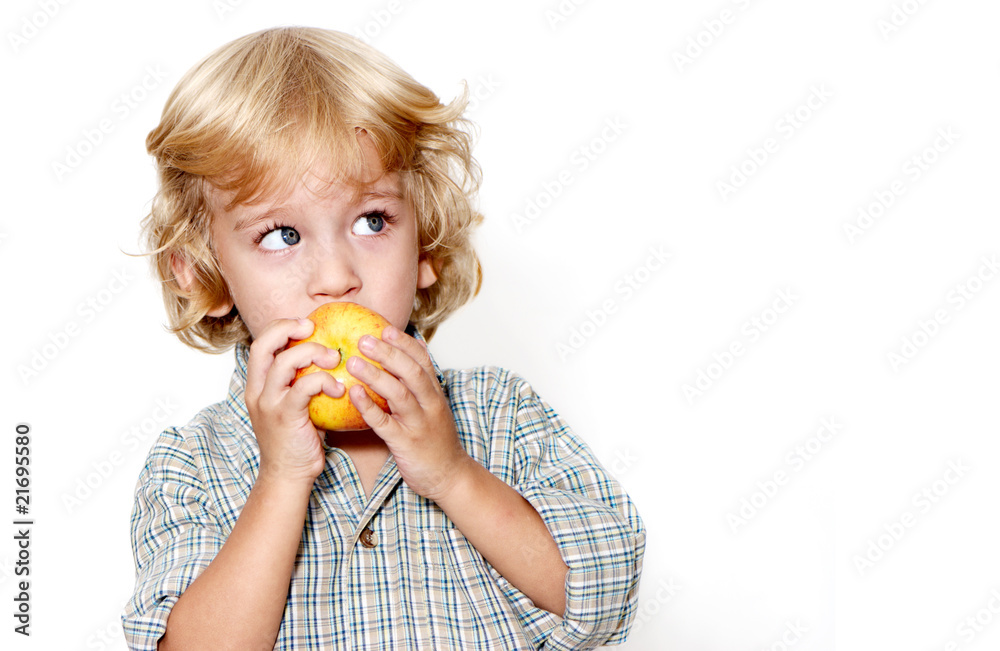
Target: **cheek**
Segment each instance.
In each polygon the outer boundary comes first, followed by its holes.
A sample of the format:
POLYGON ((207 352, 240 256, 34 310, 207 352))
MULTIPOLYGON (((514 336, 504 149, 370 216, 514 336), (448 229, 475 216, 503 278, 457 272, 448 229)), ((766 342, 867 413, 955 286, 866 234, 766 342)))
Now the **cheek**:
POLYGON ((415 293, 415 283, 416 277, 415 268, 398 266, 393 269, 382 267, 379 275, 385 280, 376 287, 371 284, 368 285, 369 292, 367 300, 372 302, 369 304, 392 324, 401 330, 405 330, 412 312, 415 293))
POLYGON ((259 306, 243 297, 235 296, 235 306, 241 318, 251 334, 252 338, 257 339, 265 324, 264 319, 259 306))
POLYGON ((232 299, 238 312, 254 338, 279 314, 288 293, 288 289, 269 283, 267 274, 255 273, 253 269, 230 270, 230 279, 240 279, 236 282, 227 281, 232 299))
POLYGON ((399 303, 401 306, 400 323, 398 327, 404 330, 412 315, 416 293, 417 271, 415 267, 408 272, 407 282, 398 288, 399 303))

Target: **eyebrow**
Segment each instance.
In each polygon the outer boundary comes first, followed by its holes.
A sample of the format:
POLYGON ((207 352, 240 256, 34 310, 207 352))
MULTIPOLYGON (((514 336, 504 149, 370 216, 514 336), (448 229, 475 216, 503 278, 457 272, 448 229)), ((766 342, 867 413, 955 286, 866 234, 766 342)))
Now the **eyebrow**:
MULTIPOLYGON (((237 220, 234 226, 234 231, 242 231, 247 230, 265 221, 272 220, 278 221, 285 218, 288 211, 282 206, 277 206, 258 214, 247 214, 237 220)), ((384 199, 402 201, 402 192, 394 187, 384 189, 374 189, 358 194, 356 202, 361 203, 374 199, 384 199)))
POLYGON ((245 215, 237 220, 234 226, 234 231, 241 231, 246 230, 258 224, 267 220, 278 220, 284 217, 287 212, 284 208, 279 206, 265 211, 259 214, 251 214, 245 215))
POLYGON ((380 189, 375 189, 362 193, 358 195, 361 200, 376 199, 385 199, 402 200, 402 193, 394 187, 386 190, 380 189))

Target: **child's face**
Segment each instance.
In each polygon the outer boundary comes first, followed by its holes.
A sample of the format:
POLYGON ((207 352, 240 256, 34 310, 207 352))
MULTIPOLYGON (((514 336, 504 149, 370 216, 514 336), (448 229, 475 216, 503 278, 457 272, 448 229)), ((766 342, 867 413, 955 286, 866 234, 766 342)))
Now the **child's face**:
MULTIPOLYGON (((327 170, 314 169, 287 196, 253 205, 242 205, 225 212, 225 197, 219 193, 212 196, 212 238, 214 251, 236 307, 254 338, 274 319, 305 317, 321 304, 332 301, 352 301, 380 313, 397 328, 404 329, 409 321, 416 289, 429 287, 437 279, 431 262, 419 256, 416 218, 412 209, 403 199, 398 174, 384 175, 365 196, 355 197, 354 187, 337 183, 330 186, 319 180, 327 170)), ((371 164, 377 165, 376 155, 365 137, 361 141, 371 164)), ((210 313, 226 314, 232 306, 224 305, 210 313)))

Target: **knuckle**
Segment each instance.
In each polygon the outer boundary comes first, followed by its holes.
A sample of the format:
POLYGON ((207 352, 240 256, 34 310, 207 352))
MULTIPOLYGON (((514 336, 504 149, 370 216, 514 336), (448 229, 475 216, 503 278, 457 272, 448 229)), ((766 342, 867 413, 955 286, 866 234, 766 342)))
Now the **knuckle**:
POLYGON ((264 344, 261 343, 261 339, 258 338, 253 341, 249 347, 249 353, 251 357, 258 357, 263 354, 262 349, 264 348, 264 344))
POLYGON ((380 342, 376 342, 376 348, 374 352, 380 352, 383 359, 391 363, 395 362, 399 357, 399 351, 393 346, 380 342))
POLYGON ((266 397, 262 396, 257 403, 257 408, 260 413, 274 413, 279 411, 280 402, 276 399, 272 397, 266 397))
POLYGON ((364 419, 372 428, 384 428, 388 423, 390 419, 389 415, 379 408, 368 396, 360 407, 364 419))
POLYGON ((408 356, 404 356, 399 363, 400 369, 400 373, 407 378, 414 379, 418 377, 421 371, 420 365, 412 358, 408 356))
POLYGON ((412 394, 401 383, 394 389, 395 397, 394 402, 401 408, 405 409, 410 407, 414 399, 412 394))

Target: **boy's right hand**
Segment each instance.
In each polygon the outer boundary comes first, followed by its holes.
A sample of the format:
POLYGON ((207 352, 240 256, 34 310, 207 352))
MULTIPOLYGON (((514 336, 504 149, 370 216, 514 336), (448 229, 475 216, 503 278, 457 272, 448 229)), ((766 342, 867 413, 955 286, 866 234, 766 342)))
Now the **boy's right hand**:
POLYGON ((334 398, 344 395, 344 386, 327 373, 311 373, 295 381, 296 370, 314 364, 322 368, 332 369, 340 362, 339 353, 316 343, 304 343, 286 350, 289 340, 307 338, 316 326, 308 319, 279 319, 267 325, 250 347, 245 400, 260 450, 260 475, 284 481, 312 483, 325 467, 325 453, 322 443, 325 433, 316 429, 309 417, 308 404, 311 397, 321 391, 334 398))

